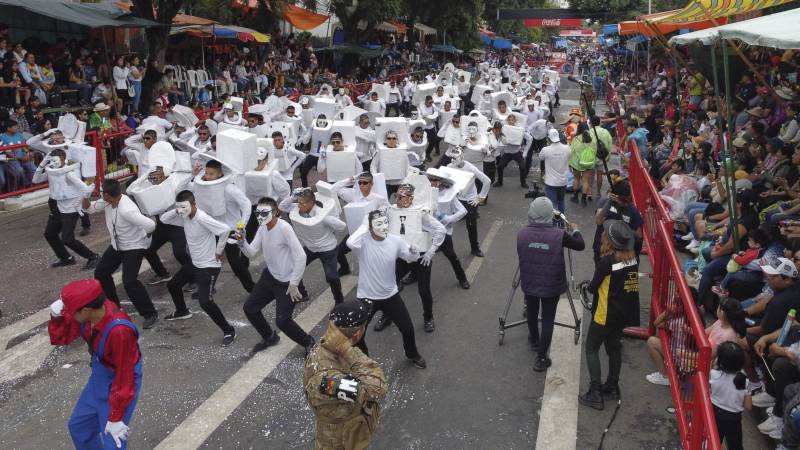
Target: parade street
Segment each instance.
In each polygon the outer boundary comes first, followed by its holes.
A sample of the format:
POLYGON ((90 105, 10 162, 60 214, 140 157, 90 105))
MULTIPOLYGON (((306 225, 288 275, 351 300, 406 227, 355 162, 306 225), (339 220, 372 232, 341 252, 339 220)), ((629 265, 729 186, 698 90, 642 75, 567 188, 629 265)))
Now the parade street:
MULTIPOLYGON (((580 344, 573 344, 573 330, 556 326, 551 353, 553 365, 543 374, 531 370, 534 354, 528 343, 526 326, 508 329, 502 346, 498 346, 498 318, 503 312, 517 265, 516 231, 527 222, 525 190, 511 182, 492 191, 478 223, 485 258, 471 257, 463 223, 455 226, 454 243, 473 288, 461 290, 445 257, 434 258, 432 284, 437 331, 425 334, 416 285, 406 286, 401 294, 413 318, 419 351, 428 360, 427 370, 417 370, 403 356, 396 326, 378 333, 369 328, 370 353, 386 373, 389 391, 372 447, 382 449, 595 449, 613 413, 613 405, 602 412, 578 407, 577 392, 585 389, 586 377, 580 344)), ((155 327, 141 332, 139 342, 146 370, 136 414, 131 424, 130 448, 191 449, 262 449, 311 448, 314 437, 314 421, 302 391, 303 350, 285 337, 274 347, 249 358, 249 350, 258 338, 241 311, 246 294, 225 264, 214 297, 239 334, 231 347, 220 347, 218 331, 192 300, 188 305, 195 315, 191 320, 176 322, 159 321, 155 327)), ((78 342, 66 348, 50 347, 46 332, 47 309, 66 280, 90 276, 76 267, 46 269, 50 254, 38 231, 47 213, 45 207, 0 216, 0 225, 4 231, 1 244, 7 264, 2 274, 0 352, 0 449, 70 449, 66 422, 89 371, 86 347, 78 342)), ((622 405, 603 443, 606 449, 670 449, 679 447, 668 388, 655 389, 643 380, 650 369, 643 341, 623 340, 622 405)), ((311 263, 304 276, 312 300, 295 311, 296 321, 318 339, 333 301, 318 263, 311 263)), ((567 202, 566 216, 578 225, 589 245, 594 237, 593 207, 567 202)), ((590 277, 592 269, 591 250, 571 253, 575 283, 590 277)), ((558 123, 562 123, 570 106, 577 104, 578 89, 563 78, 558 123)), ((173 309, 164 285, 148 288, 162 316, 173 309)), ((107 241, 101 215, 92 218, 97 225, 86 244, 101 249, 107 241)), ((647 264, 641 264, 643 321, 647 321, 649 297, 647 264)), ((560 299, 557 321, 574 324, 567 299, 560 299)), ((508 321, 522 320, 522 297, 518 290, 508 321)), ((346 298, 354 298, 356 278, 348 275, 342 282, 346 298)), ((256 275, 264 264, 259 260, 250 265, 256 275)), ((574 304, 581 317, 587 318, 577 297, 574 304)), ((266 308, 267 320, 274 320, 274 307, 266 308)), ((145 265, 141 278, 146 281, 152 276, 145 265)), ((513 181, 516 167, 507 176, 513 181)))

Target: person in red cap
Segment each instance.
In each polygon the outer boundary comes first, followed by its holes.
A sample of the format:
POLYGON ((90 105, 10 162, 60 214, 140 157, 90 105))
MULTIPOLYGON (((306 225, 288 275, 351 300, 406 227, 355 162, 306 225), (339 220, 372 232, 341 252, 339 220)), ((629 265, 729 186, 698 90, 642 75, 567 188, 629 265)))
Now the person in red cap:
POLYGON ((76 450, 126 449, 129 425, 140 391, 142 379, 142 363, 138 343, 138 332, 128 315, 107 299, 99 282, 95 278, 70 282, 62 288, 61 297, 51 305, 51 319, 47 326, 52 345, 69 345, 81 335, 87 343, 91 359, 91 375, 69 419, 68 427, 76 450))

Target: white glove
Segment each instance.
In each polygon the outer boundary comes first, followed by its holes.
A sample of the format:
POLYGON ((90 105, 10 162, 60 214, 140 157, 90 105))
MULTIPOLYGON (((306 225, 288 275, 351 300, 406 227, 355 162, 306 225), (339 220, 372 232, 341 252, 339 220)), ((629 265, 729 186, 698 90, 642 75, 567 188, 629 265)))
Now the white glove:
POLYGON ((108 421, 105 428, 105 433, 110 434, 118 448, 122 448, 122 441, 127 440, 129 429, 129 427, 121 421, 116 422, 112 422, 108 421))
POLYGON ((474 207, 476 207, 478 206, 480 202, 477 196, 471 200, 468 201, 468 204, 474 207))
POLYGON ((62 300, 63 299, 59 299, 53 302, 50 306, 50 312, 51 316, 56 318, 61 316, 64 308, 64 304, 62 300))
POLYGON ((286 292, 290 297, 294 303, 298 303, 302 300, 302 296, 297 285, 290 283, 290 284, 286 292))
POLYGON ((39 168, 45 169, 44 168, 48 167, 52 159, 50 154, 48 153, 43 159, 39 165, 39 168))
POLYGON ((423 255, 421 262, 422 265, 427 267, 428 265, 429 267, 435 254, 435 251, 429 250, 423 255))
POLYGON ((52 128, 46 131, 41 134, 43 138, 46 138, 53 134, 57 131, 59 131, 58 128, 52 128))

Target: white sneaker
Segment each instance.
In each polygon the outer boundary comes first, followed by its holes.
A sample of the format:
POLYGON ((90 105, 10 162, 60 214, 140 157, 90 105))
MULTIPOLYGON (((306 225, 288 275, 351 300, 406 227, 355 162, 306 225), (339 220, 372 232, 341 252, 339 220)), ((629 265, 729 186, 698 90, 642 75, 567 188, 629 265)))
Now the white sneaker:
POLYGON ((752 397, 752 404, 757 407, 766 408, 775 405, 775 398, 770 395, 765 391, 762 391, 752 397))
POLYGON ((656 371, 645 376, 647 381, 653 384, 664 386, 669 386, 670 384, 669 379, 662 374, 660 372, 656 371))
POLYGON ((695 255, 699 255, 699 248, 697 247, 693 247, 695 248, 690 248, 688 249, 691 253, 695 255))
POLYGON ((778 440, 782 439, 783 420, 780 420, 778 428, 768 433, 766 433, 770 438, 778 440))
POLYGON ((747 391, 752 393, 758 391, 763 391, 764 386, 762 381, 758 380, 760 381, 753 382, 748 379, 746 386, 747 391))
POLYGON ((779 429, 782 425, 782 419, 777 417, 771 414, 766 420, 757 426, 760 432, 764 434, 768 434, 774 431, 779 429))
POLYGON ((700 242, 694 239, 692 239, 690 243, 685 247, 688 250, 690 250, 698 248, 700 246, 700 242))
POLYGON ((694 239, 694 237, 692 233, 691 232, 681 237, 681 240, 686 241, 690 241, 694 239))

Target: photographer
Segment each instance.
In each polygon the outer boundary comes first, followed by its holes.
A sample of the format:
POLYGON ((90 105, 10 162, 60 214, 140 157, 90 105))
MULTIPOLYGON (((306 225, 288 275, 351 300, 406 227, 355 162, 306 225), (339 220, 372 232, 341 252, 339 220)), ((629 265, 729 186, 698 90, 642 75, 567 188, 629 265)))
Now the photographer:
POLYGON ((528 213, 529 224, 518 231, 517 246, 521 284, 521 288, 525 296, 530 343, 536 347, 538 355, 534 364, 534 370, 541 373, 551 365, 548 353, 552 335, 556 311, 559 297, 568 290, 564 258, 564 248, 582 251, 586 246, 575 224, 566 224, 567 230, 553 226, 554 210, 551 201, 545 197, 539 197, 531 202, 528 213), (538 328, 538 321, 540 302, 542 311, 542 328, 540 336, 538 328))
POLYGON ((595 216, 595 221, 597 226, 593 246, 594 260, 596 264, 600 259, 601 238, 603 233, 603 225, 606 220, 621 220, 630 227, 635 236, 635 242, 634 249, 637 256, 641 253, 643 238, 643 219, 638 209, 631 201, 631 190, 629 182, 623 179, 614 183, 607 198, 601 199, 598 209, 595 216))

